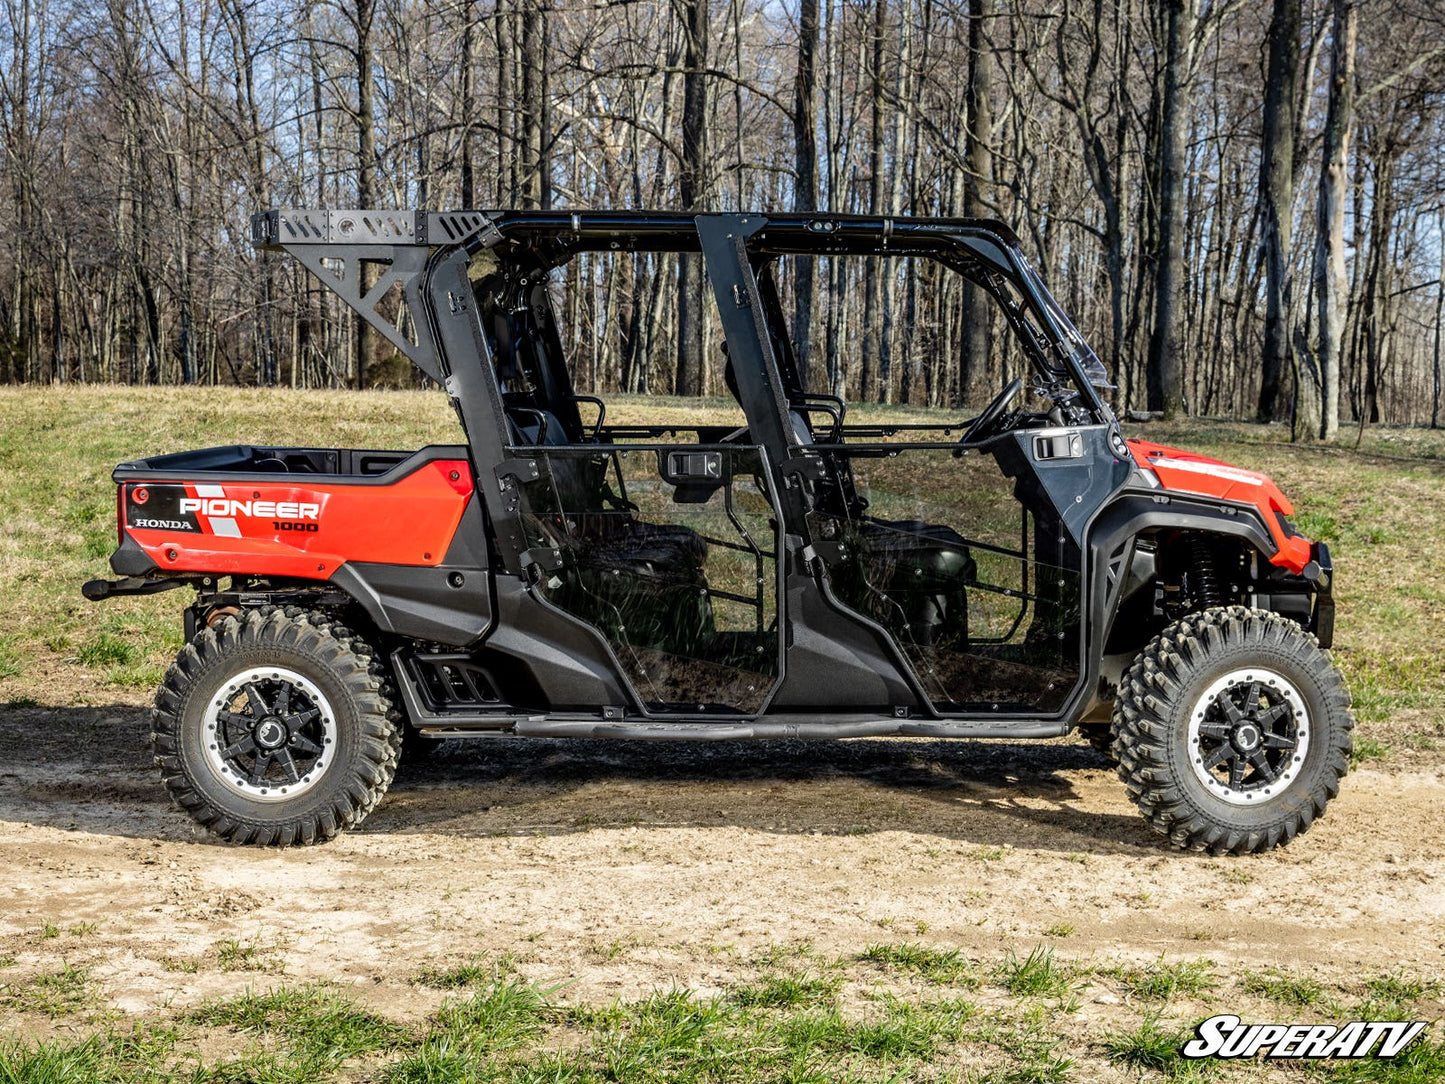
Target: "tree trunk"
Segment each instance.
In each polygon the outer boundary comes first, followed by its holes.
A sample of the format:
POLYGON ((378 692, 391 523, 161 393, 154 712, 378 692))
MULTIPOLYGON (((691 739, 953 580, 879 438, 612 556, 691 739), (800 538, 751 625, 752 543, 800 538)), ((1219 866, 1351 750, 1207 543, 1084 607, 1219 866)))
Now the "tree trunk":
POLYGON ((1261 386, 1256 414, 1259 421, 1272 421, 1276 417, 1281 374, 1291 367, 1290 350, 1291 301, 1290 260, 1294 172, 1295 109, 1302 0, 1275 0, 1268 34, 1269 50, 1264 111, 1264 132, 1260 179, 1260 200, 1264 215, 1264 257, 1266 276, 1266 315, 1261 386))
MULTIPOLYGON (((248 6, 240 0, 230 0, 229 13, 233 42, 233 55, 238 83, 236 107, 240 128, 247 142, 248 192, 253 205, 259 207, 265 203, 267 178, 265 154, 265 140, 259 104, 248 6)), ((278 378, 278 352, 275 327, 275 260, 263 255, 258 261, 257 271, 260 281, 260 303, 257 307, 255 330, 256 340, 255 350, 259 362, 258 383, 268 386, 276 383, 278 378)))
MULTIPOLYGON (((895 402, 894 360, 899 354, 897 316, 899 271, 906 272, 911 262, 890 256, 884 260, 883 299, 883 323, 881 349, 880 382, 883 402, 895 402)), ((903 214, 904 177, 910 172, 904 164, 908 153, 906 110, 895 106, 892 121, 892 154, 886 207, 888 216, 895 220, 903 214)), ((892 95, 895 103, 912 101, 913 41, 913 21, 912 0, 903 0, 899 14, 899 40, 892 95)), ((905 367, 908 355, 903 354, 905 367)))
MULTIPOLYGON (((830 3, 823 8, 825 55, 823 70, 825 108, 822 115, 825 137, 825 156, 829 200, 828 209, 832 211, 847 210, 846 196, 840 197, 846 166, 842 145, 842 72, 847 23, 836 18, 836 7, 830 3)), ((828 284, 824 299, 826 313, 824 355, 827 372, 826 391, 846 398, 846 369, 841 348, 841 316, 843 279, 842 260, 830 256, 826 264, 828 284)))
MULTIPOLYGON (((795 174, 794 189, 794 209, 803 214, 817 209, 816 146, 814 105, 816 93, 816 55, 818 39, 818 0, 800 0, 798 57, 794 89, 793 125, 795 174)), ((793 342, 799 380, 806 389, 811 339, 815 260, 804 257, 795 263, 793 342)))
MULTIPOLYGON (((686 0, 682 4, 685 37, 682 130, 682 160, 679 178, 679 195, 683 210, 700 211, 707 188, 707 74, 709 33, 707 0, 686 0)), ((678 257, 678 298, 676 395, 691 396, 703 395, 703 276, 700 256, 685 254, 678 257)))
MULTIPOLYGON (((1441 419, 1442 379, 1442 336, 1445 336, 1445 243, 1442 243, 1435 309, 1435 328, 1433 354, 1433 369, 1431 423, 1431 428, 1439 428, 1441 419)), ((1445 208, 1442 208, 1437 219, 1437 235, 1445 239, 1445 208)))
MULTIPOLYGON (((356 58, 358 95, 356 116, 358 161, 357 201, 360 208, 371 209, 375 196, 375 117, 373 101, 372 42, 372 29, 376 0, 356 0, 356 25, 357 39, 356 58)), ((357 388, 365 388, 374 334, 368 322, 358 314, 354 318, 355 379, 357 388)), ((363 262, 360 272, 360 285, 363 292, 369 290, 374 281, 374 272, 363 262)))
POLYGON ((476 108, 475 92, 476 46, 476 8, 469 3, 464 9, 464 25, 461 49, 461 123, 459 135, 460 171, 460 206, 465 209, 476 208, 475 169, 473 155, 473 131, 476 108))
MULTIPOLYGON (((985 198, 992 171, 992 113, 993 57, 984 22, 993 12, 993 0, 971 0, 967 53, 965 151, 967 169, 963 194, 963 214, 969 218, 987 217, 989 213, 985 198)), ((957 405, 966 406, 980 398, 978 384, 989 369, 991 345, 990 336, 993 302, 984 289, 971 282, 964 282, 962 296, 963 337, 957 377, 957 405)))
MULTIPOLYGON (((0 106, 0 122, 5 122, 4 161, 10 172, 15 238, 28 239, 38 234, 37 194, 35 190, 35 139, 31 130, 32 113, 38 104, 31 100, 39 57, 33 58, 36 14, 29 2, 21 2, 18 12, 11 8, 5 14, 13 16, 13 25, 8 38, 10 69, 6 74, 0 106)), ((4 365, 3 375, 9 383, 27 380, 36 344, 32 319, 37 291, 33 271, 35 248, 25 239, 10 249, 14 275, 10 292, 6 325, 0 333, 0 348, 13 359, 4 365)))
POLYGON ((514 20, 508 0, 498 0, 494 14, 494 31, 497 60, 496 95, 497 113, 496 125, 497 162, 497 204, 504 207, 514 205, 518 198, 517 151, 514 110, 517 82, 514 52, 514 20))
POLYGON ((1175 417, 1182 409, 1182 353, 1185 348, 1183 311, 1184 277, 1183 249, 1185 240, 1184 174, 1186 167, 1186 143, 1191 93, 1192 43, 1195 19, 1194 0, 1169 0, 1166 18, 1166 49, 1160 144, 1159 250, 1155 281, 1155 320, 1150 342, 1147 373, 1148 409, 1162 411, 1166 419, 1175 417))
MULTIPOLYGON (((1381 420, 1379 404, 1380 383, 1389 350, 1390 321, 1388 315, 1393 286, 1391 243, 1396 212, 1395 201, 1395 156, 1397 149, 1391 140, 1387 139, 1373 149, 1374 158, 1368 253, 1365 259, 1366 269, 1357 318, 1357 336, 1361 342, 1364 363, 1358 417, 1375 424, 1381 420)), ((1362 257, 1356 248, 1356 261, 1362 257)))
POLYGON ((521 203, 525 209, 541 209, 550 205, 549 157, 548 151, 546 73, 547 68, 546 15, 539 0, 525 0, 522 22, 522 53, 521 57, 522 109, 521 203))
POLYGON ((1344 210, 1347 193, 1347 168, 1353 116, 1354 74, 1357 17, 1354 0, 1334 0, 1330 86, 1317 213, 1317 240, 1314 264, 1314 283, 1319 324, 1318 363, 1321 395, 1319 420, 1307 418, 1305 426, 1327 442, 1337 437, 1339 422, 1339 386, 1344 325, 1346 286, 1344 258, 1344 210))
MULTIPOLYGON (((876 0, 872 28, 870 79, 870 139, 869 214, 879 218, 883 212, 885 189, 883 180, 885 135, 883 66, 887 0, 876 0)), ((863 342, 860 399, 866 402, 883 400, 879 384, 881 368, 883 317, 881 299, 884 259, 875 256, 867 259, 865 275, 865 298, 863 310, 863 342)))

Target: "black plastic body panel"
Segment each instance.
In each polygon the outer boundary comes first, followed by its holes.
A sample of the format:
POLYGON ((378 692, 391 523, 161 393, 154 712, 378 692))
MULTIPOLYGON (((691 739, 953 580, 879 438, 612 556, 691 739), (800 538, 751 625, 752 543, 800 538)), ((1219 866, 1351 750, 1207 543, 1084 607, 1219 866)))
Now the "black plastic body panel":
POLYGON ((1079 719, 1096 718, 1100 707, 1106 703, 1099 681, 1100 674, 1112 681, 1126 657, 1105 655, 1120 605, 1126 601, 1125 582, 1110 583, 1109 556, 1144 532, 1157 529, 1204 532, 1241 538, 1267 558, 1278 551, 1271 534, 1257 507, 1153 490, 1126 489, 1100 512, 1088 530, 1089 584, 1086 594, 1088 627, 1085 639, 1089 653, 1086 670, 1092 676, 1088 694, 1074 712, 1079 719))
POLYGON ((1334 569, 1331 555, 1327 545, 1316 541, 1313 545, 1312 557, 1321 572, 1315 583, 1316 596, 1312 624, 1309 630, 1314 633, 1322 648, 1332 648, 1335 619, 1335 604, 1333 594, 1334 569))
MULTIPOLYGON (((1126 491, 1101 511, 1089 529, 1088 540, 1090 549, 1095 553, 1109 553, 1127 538, 1151 529, 1197 530, 1241 537, 1248 541, 1266 556, 1274 554, 1277 548, 1257 508, 1247 505, 1231 504, 1176 494, 1163 495, 1155 491, 1126 491)), ((1096 595, 1092 601, 1102 603, 1103 597, 1096 595)))
POLYGON ((786 611, 788 615, 785 676, 770 705, 769 712, 785 712, 825 706, 877 710, 888 708, 917 712, 923 702, 899 665, 885 633, 828 604, 810 570, 793 570, 786 578, 786 611))
POLYGON ((1001 467, 1024 486, 1033 483, 1052 505, 1076 546, 1083 548, 1089 523, 1097 512, 1128 479, 1133 465, 1119 459, 1109 447, 1107 426, 1074 427, 1070 432, 1080 438, 1080 456, 1073 458, 1037 458, 1032 449, 1041 430, 1018 430, 999 441, 991 442, 1001 467))
POLYGON ((345 591, 361 605, 378 629, 386 633, 455 646, 467 646, 479 640, 492 625, 492 610, 488 568, 450 565, 410 566, 349 562, 339 567, 329 582, 345 591))
POLYGON ((132 577, 146 576, 158 571, 157 566, 135 540, 127 533, 122 536, 119 546, 111 555, 109 562, 113 570, 121 576, 132 577))
POLYGON ((617 666, 605 642, 595 629, 537 598, 520 578, 500 573, 495 576, 496 627, 476 657, 496 678, 503 699, 529 711, 600 711, 610 708, 617 712, 639 713, 641 707, 633 702, 619 678, 617 666))
POLYGON ((1257 596, 1257 605, 1291 618, 1315 635, 1321 647, 1332 647, 1335 613, 1333 590, 1333 564, 1328 545, 1316 541, 1311 548, 1311 564, 1301 576, 1277 572, 1261 585, 1269 590, 1261 590, 1257 596))

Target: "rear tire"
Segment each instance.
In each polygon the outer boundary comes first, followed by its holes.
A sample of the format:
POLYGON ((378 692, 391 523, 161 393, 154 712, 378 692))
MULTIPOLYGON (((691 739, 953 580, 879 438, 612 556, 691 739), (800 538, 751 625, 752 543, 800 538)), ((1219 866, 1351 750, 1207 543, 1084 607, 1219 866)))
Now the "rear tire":
POLYGON ((227 618, 216 627, 202 630, 179 654, 158 691, 152 715, 152 740, 156 762, 175 803, 210 832, 233 842, 266 845, 309 844, 326 840, 364 820, 385 792, 395 772, 401 739, 382 666, 370 648, 324 614, 272 610, 227 618))
POLYGON ((1294 622, 1270 612, 1232 605, 1191 614, 1170 626, 1148 644, 1121 680, 1113 722, 1118 771, 1132 799, 1152 826, 1180 849, 1240 854, 1262 851, 1290 841, 1322 814, 1348 769, 1354 723, 1348 690, 1326 651, 1294 622))

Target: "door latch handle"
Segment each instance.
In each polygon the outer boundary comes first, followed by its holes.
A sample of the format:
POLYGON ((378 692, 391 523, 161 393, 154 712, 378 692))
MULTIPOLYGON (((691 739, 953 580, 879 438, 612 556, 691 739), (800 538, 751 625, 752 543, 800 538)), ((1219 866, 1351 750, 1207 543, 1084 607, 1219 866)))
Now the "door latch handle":
POLYGON ((669 480, 687 480, 724 481, 722 453, 715 452, 673 451, 666 453, 665 472, 669 480))
POLYGON ((1059 459, 1075 459, 1083 457, 1083 446, 1082 435, 1077 431, 1064 431, 1037 435, 1033 439, 1034 460, 1041 461, 1059 459))

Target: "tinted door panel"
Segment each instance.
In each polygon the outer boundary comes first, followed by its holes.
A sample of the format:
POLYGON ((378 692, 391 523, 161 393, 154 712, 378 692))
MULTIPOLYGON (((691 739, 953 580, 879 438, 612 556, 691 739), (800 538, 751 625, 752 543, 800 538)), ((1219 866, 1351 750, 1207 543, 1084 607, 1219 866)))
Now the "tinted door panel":
POLYGON ((778 515, 770 490, 765 456, 759 448, 730 446, 645 446, 526 448, 516 452, 538 464, 538 478, 522 487, 525 531, 539 568, 536 589, 548 601, 596 628, 610 645, 628 681, 651 713, 674 715, 755 714, 763 708, 779 678, 778 515))

